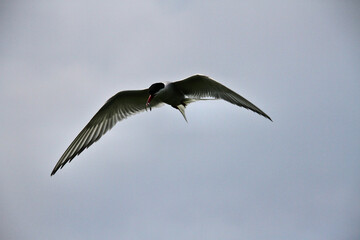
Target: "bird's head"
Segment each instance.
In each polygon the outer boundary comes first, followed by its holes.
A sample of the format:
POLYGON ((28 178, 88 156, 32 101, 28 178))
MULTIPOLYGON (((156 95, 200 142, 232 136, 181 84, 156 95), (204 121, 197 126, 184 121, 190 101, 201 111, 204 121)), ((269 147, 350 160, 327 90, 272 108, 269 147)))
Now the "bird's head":
POLYGON ((156 83, 152 84, 149 88, 148 93, 149 91, 149 96, 147 101, 146 104, 146 108, 149 107, 151 111, 151 106, 150 104, 152 100, 157 94, 157 93, 165 87, 165 84, 163 83, 156 83))

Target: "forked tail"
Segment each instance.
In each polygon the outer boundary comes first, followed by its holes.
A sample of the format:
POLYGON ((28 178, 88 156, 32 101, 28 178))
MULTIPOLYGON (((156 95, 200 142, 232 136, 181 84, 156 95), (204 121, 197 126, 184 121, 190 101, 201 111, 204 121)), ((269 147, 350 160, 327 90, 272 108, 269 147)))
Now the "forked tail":
POLYGON ((177 109, 180 111, 184 118, 187 123, 187 119, 185 113, 185 106, 182 104, 181 104, 177 106, 177 109))

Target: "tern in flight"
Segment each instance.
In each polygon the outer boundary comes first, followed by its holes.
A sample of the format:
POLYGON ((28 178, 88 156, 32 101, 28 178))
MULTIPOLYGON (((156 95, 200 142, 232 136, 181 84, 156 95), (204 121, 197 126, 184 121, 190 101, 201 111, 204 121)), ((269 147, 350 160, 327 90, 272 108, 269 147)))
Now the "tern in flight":
POLYGON ((55 174, 62 167, 99 139, 118 122, 132 115, 154 107, 158 107, 164 104, 168 104, 174 108, 179 110, 186 121, 185 108, 188 104, 199 100, 212 99, 222 99, 236 105, 253 111, 272 121, 270 117, 249 101, 235 92, 221 84, 206 76, 200 75, 195 75, 180 81, 163 83, 161 82, 152 84, 148 89, 140 90, 131 90, 118 92, 105 103, 73 141, 63 154, 51 172, 51 176, 55 174))

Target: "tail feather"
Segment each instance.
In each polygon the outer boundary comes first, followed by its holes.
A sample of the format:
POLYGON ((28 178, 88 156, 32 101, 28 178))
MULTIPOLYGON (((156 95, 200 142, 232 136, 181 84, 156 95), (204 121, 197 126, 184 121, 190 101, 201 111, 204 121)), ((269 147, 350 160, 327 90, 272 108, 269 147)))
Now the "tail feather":
POLYGON ((187 119, 185 114, 185 110, 186 102, 185 104, 184 102, 185 106, 182 104, 178 105, 177 108, 181 113, 183 116, 186 122, 187 122, 187 119))
POLYGON ((187 98, 185 99, 184 99, 182 103, 183 103, 184 107, 185 107, 189 104, 198 100, 195 99, 187 98))
POLYGON ((180 111, 184 118, 187 123, 187 119, 185 113, 185 108, 191 103, 201 100, 215 100, 213 99, 203 99, 189 98, 185 98, 180 105, 176 106, 176 108, 180 111))

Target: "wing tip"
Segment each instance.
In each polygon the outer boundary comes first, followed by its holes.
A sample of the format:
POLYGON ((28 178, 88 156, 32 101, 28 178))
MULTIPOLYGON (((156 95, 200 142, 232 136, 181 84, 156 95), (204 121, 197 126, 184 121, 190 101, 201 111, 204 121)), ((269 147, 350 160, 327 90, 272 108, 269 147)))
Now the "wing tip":
POLYGON ((255 111, 252 109, 248 109, 251 110, 268 119, 272 122, 274 121, 270 118, 270 116, 269 116, 265 113, 259 109, 259 111, 255 111))
POLYGON ((55 167, 52 171, 50 175, 52 177, 57 171, 59 169, 55 167))
POLYGON ((272 122, 274 121, 266 114, 264 115, 263 116, 268 119, 272 122))
POLYGON ((55 166, 53 170, 52 171, 50 176, 53 176, 58 170, 63 168, 67 163, 72 161, 73 158, 80 154, 83 149, 81 151, 70 156, 64 157, 66 158, 62 157, 61 157, 57 164, 55 166))
POLYGON ((65 164, 63 163, 59 164, 59 162, 54 168, 51 173, 50 176, 53 176, 57 171, 63 167, 66 163, 65 164))

